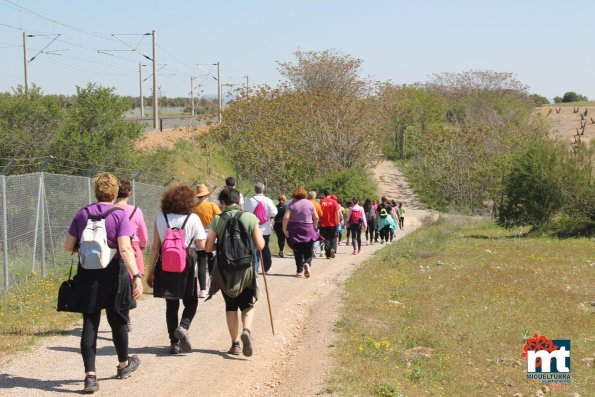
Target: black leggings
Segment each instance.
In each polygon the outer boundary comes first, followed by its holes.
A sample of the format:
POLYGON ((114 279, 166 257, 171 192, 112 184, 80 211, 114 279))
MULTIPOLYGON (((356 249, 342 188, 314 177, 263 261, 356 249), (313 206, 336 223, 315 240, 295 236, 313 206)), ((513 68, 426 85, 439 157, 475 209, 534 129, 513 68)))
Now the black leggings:
POLYGON ((301 273, 303 270, 303 266, 306 262, 311 266, 312 259, 313 255, 313 242, 306 243, 298 243, 293 247, 293 251, 295 260, 297 273, 301 273))
POLYGON ((379 232, 381 240, 388 242, 389 240, 389 235, 392 233, 390 229, 390 225, 385 225, 379 232))
POLYGON ((281 228, 275 228, 274 230, 277 237, 278 247, 280 252, 283 252, 284 250, 286 239, 286 237, 281 228))
POLYGON ((196 251, 197 257, 197 265, 198 275, 197 273, 199 285, 200 290, 206 290, 206 282, 207 260, 207 253, 203 250, 199 250, 201 251, 196 251))
POLYGON ((357 244, 357 250, 361 249, 361 234, 362 230, 361 227, 352 227, 351 229, 350 227, 351 233, 352 246, 355 251, 356 248, 356 242, 357 244))
POLYGON ((193 296, 191 297, 186 297, 182 300, 184 305, 184 309, 182 313, 182 319, 178 324, 178 315, 180 300, 178 299, 166 299, 166 319, 169 337, 172 344, 178 342, 178 338, 175 337, 174 332, 177 327, 180 326, 186 329, 189 329, 191 323, 196 313, 198 304, 198 296, 193 296))
MULTIPOLYGON (((101 310, 90 314, 83 312, 83 328, 80 346, 84 364, 85 372, 95 372, 95 366, 97 338, 101 315, 101 310)), ((112 335, 113 343, 115 347, 119 362, 126 362, 128 359, 128 334, 127 321, 124 317, 128 318, 128 311, 122 311, 122 315, 114 312, 113 309, 106 309, 107 319, 112 331, 112 335)))
MULTIPOLYGON (((371 221, 368 221, 368 226, 365 232, 365 237, 367 241, 372 242, 374 241, 374 235, 378 233, 376 232, 375 231, 375 222, 371 221)), ((377 236, 376 239, 377 241, 377 236)))

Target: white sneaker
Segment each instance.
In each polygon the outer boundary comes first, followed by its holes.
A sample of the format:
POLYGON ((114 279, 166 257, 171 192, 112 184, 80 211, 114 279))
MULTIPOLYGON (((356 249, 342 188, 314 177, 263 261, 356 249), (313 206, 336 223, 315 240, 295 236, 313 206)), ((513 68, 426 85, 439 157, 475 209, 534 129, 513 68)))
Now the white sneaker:
POLYGON ((207 291, 203 289, 199 291, 198 298, 206 298, 207 295, 207 291))

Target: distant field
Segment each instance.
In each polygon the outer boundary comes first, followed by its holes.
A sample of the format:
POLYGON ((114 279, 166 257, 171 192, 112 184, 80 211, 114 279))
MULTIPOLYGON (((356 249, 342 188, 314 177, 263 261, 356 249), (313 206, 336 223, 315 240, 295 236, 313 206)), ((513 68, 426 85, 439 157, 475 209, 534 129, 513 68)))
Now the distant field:
POLYGON ((552 135, 567 142, 572 143, 574 139, 573 136, 577 133, 577 129, 581 131, 581 124, 586 122, 584 134, 581 138, 581 141, 589 143, 595 138, 595 101, 581 102, 562 104, 546 105, 538 108, 534 111, 550 120, 551 126, 550 131, 552 135), (579 113, 573 113, 573 108, 579 107, 579 113), (581 120, 582 113, 585 120, 581 120), (585 109, 588 115, 584 116, 585 109), (556 113, 558 108, 561 113, 556 113))
POLYGON ((580 107, 591 106, 595 106, 595 101, 583 101, 581 102, 577 102, 563 103, 555 104, 543 105, 543 107, 555 107, 553 108, 560 107, 580 107))

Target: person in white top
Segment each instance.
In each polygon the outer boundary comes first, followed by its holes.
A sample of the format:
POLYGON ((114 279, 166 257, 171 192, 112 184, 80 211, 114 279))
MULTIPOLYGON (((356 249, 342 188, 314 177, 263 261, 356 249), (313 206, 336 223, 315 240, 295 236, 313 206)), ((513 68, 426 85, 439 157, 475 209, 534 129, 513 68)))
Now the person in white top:
POLYGON ((198 216, 192 212, 192 206, 194 202, 194 191, 187 186, 177 185, 171 187, 164 192, 161 202, 161 212, 157 215, 154 227, 154 236, 150 258, 150 270, 147 280, 148 285, 154 288, 154 297, 166 298, 166 321, 171 345, 169 354, 177 354, 181 352, 191 352, 191 347, 188 332, 191 323, 196 313, 198 304, 198 293, 196 263, 196 249, 205 249, 206 232, 198 216), (160 266, 156 277, 157 262, 160 255, 162 242, 165 237, 168 226, 172 229, 184 229, 184 245, 195 249, 186 249, 187 255, 186 266, 183 272, 170 272, 162 271, 160 266), (182 299, 184 307, 181 319, 178 323, 179 300, 182 299))
MULTIPOLYGON (((263 272, 268 273, 272 265, 272 259, 269 247, 269 241, 272 230, 271 220, 277 215, 278 211, 272 200, 264 195, 265 191, 265 185, 261 182, 257 182, 255 185, 255 195, 254 195, 245 201, 245 210, 252 213, 256 210, 258 203, 262 201, 266 214, 266 221, 259 225, 265 242, 265 246, 262 253, 264 263, 263 266, 263 272)), ((255 252, 255 269, 258 273, 260 262, 258 252, 255 252)))
MULTIPOLYGON (((237 190, 235 178, 231 177, 227 177, 225 181, 226 186, 232 188, 236 188, 237 190)), ((243 195, 242 195, 240 191, 240 197, 239 204, 242 210, 244 209, 244 205, 245 203, 243 195)))

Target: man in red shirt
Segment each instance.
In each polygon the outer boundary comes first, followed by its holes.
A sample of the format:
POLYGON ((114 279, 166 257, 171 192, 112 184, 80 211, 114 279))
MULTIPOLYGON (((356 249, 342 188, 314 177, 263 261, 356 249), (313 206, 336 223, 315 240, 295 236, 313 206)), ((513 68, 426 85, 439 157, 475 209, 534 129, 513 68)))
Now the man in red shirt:
POLYGON ((325 251, 327 259, 334 258, 337 248, 336 230, 339 223, 339 206, 336 200, 334 200, 330 197, 332 193, 329 189, 324 189, 324 198, 320 200, 320 205, 322 209, 322 215, 319 222, 319 227, 321 235, 325 240, 325 251))

